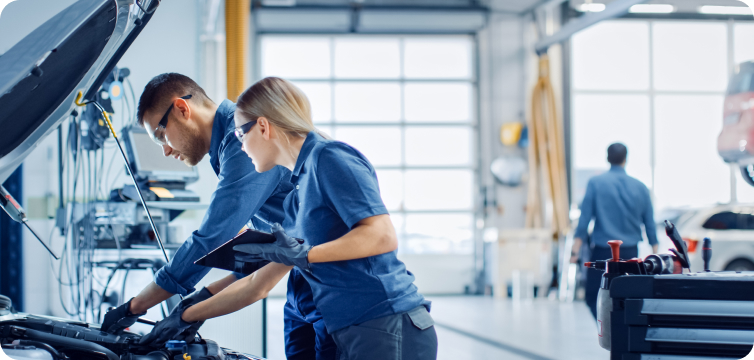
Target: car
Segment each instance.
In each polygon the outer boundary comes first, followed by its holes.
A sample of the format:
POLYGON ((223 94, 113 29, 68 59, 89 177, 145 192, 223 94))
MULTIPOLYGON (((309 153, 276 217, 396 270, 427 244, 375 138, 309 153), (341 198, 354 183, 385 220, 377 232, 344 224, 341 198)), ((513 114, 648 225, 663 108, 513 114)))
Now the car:
MULTIPOLYGON (((754 204, 729 204, 708 207, 680 210, 680 214, 670 221, 675 223, 680 234, 687 244, 692 272, 703 271, 704 262, 701 254, 703 238, 707 237, 711 239, 712 258, 710 262, 710 271, 754 271, 754 204)), ((661 245, 660 252, 671 246, 664 236, 658 236, 661 245)), ((664 228, 658 225, 658 229, 664 228)))
POLYGON ((729 81, 724 103, 723 118, 723 127, 717 141, 718 152, 725 162, 739 165, 743 179, 749 184, 754 186, 754 61, 740 63, 736 72, 729 81))

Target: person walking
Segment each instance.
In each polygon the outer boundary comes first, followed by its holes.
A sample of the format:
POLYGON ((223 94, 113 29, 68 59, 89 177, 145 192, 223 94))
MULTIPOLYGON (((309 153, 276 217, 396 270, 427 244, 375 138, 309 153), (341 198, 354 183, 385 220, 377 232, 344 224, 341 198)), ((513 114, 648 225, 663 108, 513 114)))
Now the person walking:
MULTIPOLYGON (((584 239, 587 239, 590 250, 590 261, 603 260, 611 258, 611 250, 607 243, 611 240, 622 240, 621 258, 626 259, 638 257, 638 243, 643 240, 642 233, 642 224, 654 254, 659 250, 651 198, 648 188, 640 181, 626 174, 625 168, 628 152, 626 146, 620 143, 614 143, 607 148, 607 160, 612 165, 608 172, 591 178, 588 183, 586 193, 582 202, 580 219, 574 237, 574 242, 571 254, 571 263, 577 263, 584 239), (594 219, 594 227, 591 237, 588 233, 589 224, 594 219)), ((602 272, 587 270, 587 278, 585 288, 585 301, 595 319, 597 318, 597 300, 602 272)))

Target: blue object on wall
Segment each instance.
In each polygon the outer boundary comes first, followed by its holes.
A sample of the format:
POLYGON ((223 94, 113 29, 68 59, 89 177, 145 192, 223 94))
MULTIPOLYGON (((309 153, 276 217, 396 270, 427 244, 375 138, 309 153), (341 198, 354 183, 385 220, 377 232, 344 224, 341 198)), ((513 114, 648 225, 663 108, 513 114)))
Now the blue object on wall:
MULTIPOLYGON (((14 308, 18 311, 23 311, 24 298, 23 275, 23 225, 13 220, 3 212, 0 215, 0 294, 7 296, 12 300, 14 308)), ((7 190, 17 201, 22 202, 23 196, 23 166, 19 166, 11 176, 2 184, 7 190)))

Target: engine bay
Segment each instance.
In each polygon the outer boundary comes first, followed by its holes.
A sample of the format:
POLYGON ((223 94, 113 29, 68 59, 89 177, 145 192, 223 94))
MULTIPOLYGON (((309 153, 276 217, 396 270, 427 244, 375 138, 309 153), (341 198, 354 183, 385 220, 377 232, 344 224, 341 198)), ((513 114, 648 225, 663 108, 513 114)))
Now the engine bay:
POLYGON ((231 360, 243 359, 262 360, 264 359, 222 348, 212 340, 198 338, 194 343, 189 344, 172 342, 161 348, 138 345, 141 335, 128 332, 116 335, 101 331, 98 327, 87 323, 36 315, 8 313, 0 317, 0 344, 4 352, 12 358, 20 360, 39 359, 66 360, 66 359, 87 360, 231 360))

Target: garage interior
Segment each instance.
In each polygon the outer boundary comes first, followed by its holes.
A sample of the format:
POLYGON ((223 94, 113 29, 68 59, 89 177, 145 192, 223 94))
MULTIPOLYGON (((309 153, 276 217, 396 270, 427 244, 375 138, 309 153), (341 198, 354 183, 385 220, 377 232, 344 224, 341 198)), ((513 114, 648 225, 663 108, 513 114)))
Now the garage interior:
MULTIPOLYGON (((28 97, 20 107, 50 109, 34 119, 40 128, 18 143, 7 137, 0 151, 0 179, 5 212, 0 214, 0 293, 12 301, 14 311, 99 325, 106 310, 134 298, 201 223, 219 181, 208 158, 189 169, 126 129, 135 126, 138 100, 147 82, 160 73, 178 72, 195 80, 215 102, 232 99, 260 79, 273 75, 291 81, 309 97, 315 127, 361 151, 375 167, 381 195, 398 236, 397 256, 414 276, 419 291, 430 301, 438 339, 438 359, 566 360, 571 359, 714 360, 742 358, 754 346, 754 288, 745 282, 754 280, 754 19, 744 0, 137 0, 0 0, 0 64, 19 54, 19 45, 50 19, 89 4, 111 3, 128 22, 114 25, 127 34, 149 12, 146 25, 94 88, 76 85, 107 108, 28 97), (575 234, 591 179, 610 171, 606 150, 616 142, 629 149, 624 171, 648 188, 660 255, 654 255, 644 224, 637 260, 594 262, 587 240, 571 262, 575 234), (151 176, 182 180, 186 194, 163 196, 159 190, 141 190, 155 224, 149 223, 108 124, 110 120, 128 155, 144 171, 156 157, 151 176), (607 320, 594 318, 585 302, 588 272, 600 273, 606 271, 607 320), (14 199, 26 211, 24 225, 14 220, 7 199, 14 199), (110 114, 106 124, 99 116, 101 110, 110 114)), ((200 335, 235 351, 274 360, 286 359, 283 314, 287 279, 282 279, 266 298, 236 313, 206 321, 200 335)), ((144 317, 159 322, 175 304, 168 301, 149 310, 144 317)), ((229 274, 226 270, 214 269, 197 284, 197 290, 229 274)), ((17 80, 0 67, 0 89, 8 93, 17 80)), ((129 331, 147 334, 153 325, 137 323, 129 331)), ((9 336, 2 331, 4 312, 0 311, 0 343, 9 336)), ((43 96, 74 98, 74 92, 43 96)), ((36 74, 33 61, 23 77, 36 74)), ((85 62, 85 54, 69 66, 85 62)))

